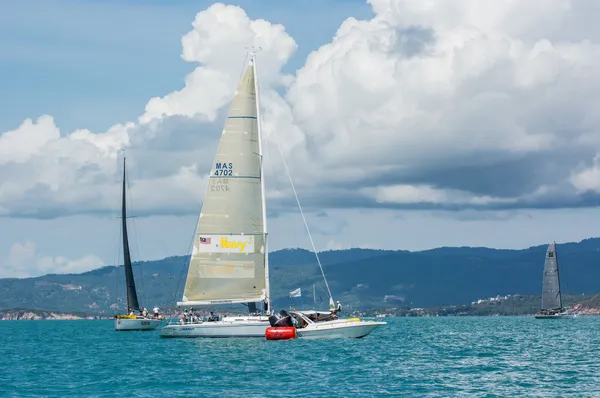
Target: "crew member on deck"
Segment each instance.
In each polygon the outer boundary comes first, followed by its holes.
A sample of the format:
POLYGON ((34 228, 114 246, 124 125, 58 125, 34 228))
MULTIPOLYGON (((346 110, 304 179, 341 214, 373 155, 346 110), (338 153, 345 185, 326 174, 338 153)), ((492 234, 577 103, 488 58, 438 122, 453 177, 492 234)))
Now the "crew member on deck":
POLYGON ((339 300, 337 302, 336 314, 337 312, 341 312, 342 310, 342 306, 339 300))
POLYGON ((157 320, 159 317, 159 308, 155 306, 153 309, 154 316, 157 320))

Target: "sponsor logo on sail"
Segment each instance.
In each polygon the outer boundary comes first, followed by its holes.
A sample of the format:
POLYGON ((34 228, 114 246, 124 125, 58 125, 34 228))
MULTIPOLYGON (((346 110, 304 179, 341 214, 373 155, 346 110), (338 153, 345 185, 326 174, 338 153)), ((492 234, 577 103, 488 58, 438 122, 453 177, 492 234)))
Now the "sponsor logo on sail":
POLYGON ((254 253, 255 247, 254 236, 242 235, 206 235, 202 234, 197 238, 197 242, 194 246, 195 251, 194 254, 201 253, 254 253))
POLYGON ((247 244, 252 242, 251 240, 247 241, 231 241, 226 237, 221 237, 219 247, 223 248, 224 249, 239 249, 239 252, 244 252, 245 249, 247 244))

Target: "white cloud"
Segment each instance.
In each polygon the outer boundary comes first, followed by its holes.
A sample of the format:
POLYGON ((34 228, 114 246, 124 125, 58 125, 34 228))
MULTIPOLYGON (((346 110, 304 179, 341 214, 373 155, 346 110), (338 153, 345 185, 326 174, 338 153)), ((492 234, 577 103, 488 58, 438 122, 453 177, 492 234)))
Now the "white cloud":
POLYGON ((571 182, 576 189, 581 192, 587 192, 591 191, 600 193, 600 153, 594 157, 592 166, 588 168, 582 170, 573 174, 571 178, 571 182))
POLYGON ((270 86, 284 81, 281 71, 282 66, 287 62, 298 46, 281 25, 275 25, 261 19, 251 20, 241 8, 217 3, 205 11, 198 13, 193 23, 194 29, 185 35, 182 39, 183 52, 181 57, 186 61, 202 64, 186 77, 185 88, 175 91, 162 98, 156 97, 150 100, 146 107, 146 112, 140 119, 141 123, 162 116, 181 115, 191 117, 202 113, 210 122, 216 119, 218 110, 228 104, 231 99, 242 69, 240 56, 245 48, 261 47, 259 76, 261 84, 268 90, 270 86))
POLYGON ((80 130, 62 135, 51 116, 41 116, 37 121, 27 120, 16 130, 6 132, 0 136, 0 178, 4 182, 0 188, 0 212, 5 215, 43 217, 90 212, 115 211, 119 205, 120 153, 121 149, 129 149, 134 166, 129 169, 132 195, 137 211, 149 213, 197 212, 206 182, 204 177, 213 155, 211 151, 221 127, 212 124, 231 99, 242 65, 245 48, 253 45, 262 48, 260 55, 264 68, 258 69, 265 95, 275 97, 272 87, 287 80, 279 71, 298 46, 281 25, 275 25, 263 20, 250 20, 243 10, 237 7, 216 4, 196 16, 193 30, 183 37, 183 60, 202 64, 186 77, 185 87, 164 96, 152 98, 137 123, 119 124, 102 133, 80 130), (185 117, 190 122, 182 122, 178 117, 185 117), (194 142, 189 145, 191 135, 194 142))
POLYGON ((52 118, 48 116, 41 116, 35 123, 30 119, 25 120, 18 129, 6 132, 0 137, 0 163, 5 164, 10 162, 21 163, 27 162, 32 157, 39 154, 42 149, 51 142, 59 139, 60 135, 58 128, 55 125, 52 118))
POLYGON ((372 189, 368 188, 364 190, 367 195, 373 197, 378 203, 413 204, 466 205, 483 206, 494 203, 501 204, 513 203, 516 199, 510 199, 498 198, 487 196, 475 196, 463 191, 438 189, 430 186, 422 185, 418 186, 406 185, 395 185, 393 186, 384 186, 372 189))
MULTIPOLYGON (((327 174, 344 179, 348 185, 376 186, 378 195, 372 195, 372 187, 361 191, 372 198, 380 198, 379 202, 438 204, 458 202, 475 205, 519 204, 518 198, 544 200, 540 193, 545 184, 567 184, 571 169, 591 151, 583 144, 600 129, 595 110, 599 101, 600 75, 594 72, 600 65, 600 46, 597 40, 569 41, 570 31, 561 37, 561 24, 566 13, 580 11, 581 5, 566 1, 533 2, 497 2, 492 8, 477 1, 449 1, 440 6, 436 1, 372 1, 377 16, 369 21, 346 20, 331 42, 312 53, 286 95, 296 123, 312 143, 313 167, 305 167, 307 184, 321 177, 325 165, 327 174), (524 163, 518 173, 506 165, 524 163), (389 201, 392 190, 404 197, 389 201), (556 40, 547 39, 544 32, 551 32, 556 40), (497 192, 500 187, 513 188, 504 192, 497 192)), ((560 197, 562 206, 575 199, 560 197)))
POLYGON ((222 121, 241 71, 244 47, 260 46, 259 65, 266 145, 266 168, 271 199, 291 197, 274 142, 281 144, 303 199, 313 207, 407 206, 418 204, 435 208, 449 204, 469 207, 570 206, 587 205, 580 192, 597 190, 597 167, 581 172, 580 163, 589 164, 597 149, 600 121, 597 112, 600 101, 600 29, 588 15, 600 7, 590 3, 565 0, 505 1, 489 5, 477 0, 449 0, 442 3, 425 0, 371 0, 375 16, 370 20, 346 19, 331 41, 312 53, 294 76, 285 76, 281 70, 298 46, 283 26, 249 18, 241 8, 217 3, 196 15, 192 30, 182 38, 182 60, 200 64, 186 77, 184 88, 150 99, 137 121, 116 125, 105 132, 78 131, 62 133, 49 115, 24 122, 21 126, 0 136, 0 212, 5 215, 42 216, 116 210, 119 204, 120 149, 128 148, 133 165, 130 169, 134 208, 146 213, 197 212, 205 188, 205 180, 222 121))
MULTIPOLYGON (((456 157, 475 151, 537 152, 551 147, 554 132, 539 119, 529 120, 531 114, 543 108, 550 111, 558 105, 559 95, 548 91, 566 89, 567 79, 576 77, 580 67, 589 64, 600 65, 599 46, 586 43, 566 43, 554 46, 545 39, 531 44, 506 35, 511 23, 500 18, 485 18, 497 14, 472 2, 446 2, 441 6, 426 2, 407 1, 401 2, 375 1, 375 11, 381 10, 376 18, 370 21, 346 20, 331 44, 322 47, 309 58, 304 68, 300 70, 287 96, 296 118, 318 143, 317 148, 330 159, 334 157, 342 165, 362 151, 363 162, 396 165, 425 163, 432 158, 456 157), (421 34, 422 51, 411 57, 402 50, 402 41, 421 34), (466 9, 466 16, 449 24, 449 20, 466 9), (557 81, 560 73, 563 81, 557 81)), ((507 8, 528 9, 511 2, 500 2, 507 8)), ((597 86, 600 81, 597 77, 584 83, 597 86)), ((555 2, 557 8, 564 9, 564 2, 555 2)), ((582 93, 593 95, 586 88, 580 87, 582 93)), ((544 8, 551 8, 553 3, 549 2, 544 8)))
POLYGON ((44 275, 50 273, 79 273, 102 267, 105 263, 101 259, 94 255, 87 255, 77 259, 71 260, 61 256, 55 257, 39 255, 36 251, 36 245, 30 240, 26 240, 25 243, 16 243, 12 245, 8 256, 0 270, 0 277, 32 277, 44 275))

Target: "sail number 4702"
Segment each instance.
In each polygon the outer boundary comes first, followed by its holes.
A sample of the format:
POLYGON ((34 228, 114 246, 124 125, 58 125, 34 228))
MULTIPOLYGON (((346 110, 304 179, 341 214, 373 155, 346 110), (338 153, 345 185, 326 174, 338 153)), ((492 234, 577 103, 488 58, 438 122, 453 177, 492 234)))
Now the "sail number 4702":
POLYGON ((228 179, 224 178, 222 179, 211 179, 210 182, 210 191, 213 192, 226 192, 230 191, 230 189, 228 185, 228 179))
POLYGON ((224 176, 222 177, 232 176, 233 163, 220 162, 216 162, 215 167, 214 176, 224 176))

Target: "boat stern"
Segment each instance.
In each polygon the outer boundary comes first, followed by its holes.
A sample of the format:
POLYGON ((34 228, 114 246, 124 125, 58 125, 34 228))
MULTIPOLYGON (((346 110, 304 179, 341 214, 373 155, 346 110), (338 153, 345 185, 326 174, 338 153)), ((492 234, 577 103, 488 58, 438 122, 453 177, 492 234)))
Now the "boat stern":
POLYGON ((163 322, 159 319, 143 318, 121 317, 116 317, 114 321, 114 326, 116 331, 143 331, 154 330, 163 322))

